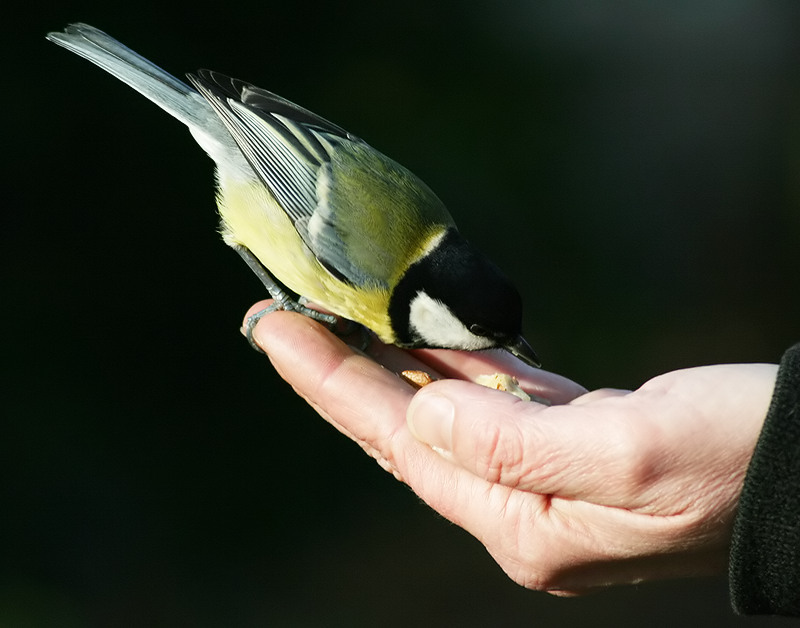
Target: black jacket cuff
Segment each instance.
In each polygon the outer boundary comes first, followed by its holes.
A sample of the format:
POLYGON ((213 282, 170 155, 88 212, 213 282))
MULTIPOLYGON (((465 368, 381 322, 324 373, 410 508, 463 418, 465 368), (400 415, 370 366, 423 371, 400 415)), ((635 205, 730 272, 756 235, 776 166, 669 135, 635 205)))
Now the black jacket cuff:
POLYGON ((800 616, 800 343, 789 349, 782 358, 770 407, 746 475, 733 531, 729 571, 731 598, 734 609, 741 614, 770 614, 800 616))

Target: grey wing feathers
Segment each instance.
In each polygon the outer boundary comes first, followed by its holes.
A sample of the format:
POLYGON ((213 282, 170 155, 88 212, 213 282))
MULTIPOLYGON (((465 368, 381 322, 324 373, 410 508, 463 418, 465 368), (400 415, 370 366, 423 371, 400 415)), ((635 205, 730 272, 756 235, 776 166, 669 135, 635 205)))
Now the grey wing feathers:
POLYGON ((262 182, 269 188, 305 239, 305 226, 317 208, 317 181, 320 167, 329 160, 333 143, 339 138, 354 139, 341 128, 275 94, 213 71, 202 70, 195 74, 190 74, 189 79, 200 92, 213 106, 262 182))
POLYGON ((336 277, 354 284, 370 284, 383 283, 382 272, 365 271, 360 264, 349 256, 350 250, 345 239, 364 241, 364 226, 359 221, 365 210, 356 198, 355 211, 339 213, 329 206, 331 169, 337 145, 346 143, 351 151, 355 145, 371 151, 364 142, 338 126, 295 104, 266 90, 209 70, 201 70, 196 74, 189 74, 188 78, 203 96, 212 104, 259 179, 271 192, 285 213, 291 218, 298 233, 323 266, 336 277))

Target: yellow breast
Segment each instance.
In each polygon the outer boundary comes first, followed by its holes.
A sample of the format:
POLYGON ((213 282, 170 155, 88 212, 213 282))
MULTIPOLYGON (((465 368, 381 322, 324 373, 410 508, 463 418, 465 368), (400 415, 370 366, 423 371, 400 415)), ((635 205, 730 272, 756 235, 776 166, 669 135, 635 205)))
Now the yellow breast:
POLYGON ((337 279, 321 265, 295 229, 291 220, 261 182, 232 179, 220 175, 217 200, 221 221, 221 233, 226 244, 245 246, 256 256, 275 278, 289 289, 338 315, 362 324, 376 333, 383 342, 393 343, 396 338, 391 328, 388 310, 390 294, 388 290, 370 290, 358 289, 337 279))

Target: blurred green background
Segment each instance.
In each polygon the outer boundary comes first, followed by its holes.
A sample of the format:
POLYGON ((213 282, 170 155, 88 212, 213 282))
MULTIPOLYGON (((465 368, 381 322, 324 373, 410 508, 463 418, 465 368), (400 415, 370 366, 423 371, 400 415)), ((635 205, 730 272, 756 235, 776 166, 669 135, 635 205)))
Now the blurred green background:
POLYGON ((238 334, 245 308, 264 295, 257 281, 217 236, 211 163, 180 124, 115 79, 43 39, 46 32, 80 20, 98 26, 176 74, 207 66, 266 87, 333 120, 414 170, 443 197, 466 235, 518 281, 527 305, 526 332, 548 368, 591 386, 635 387, 664 370, 728 361, 775 361, 800 333, 800 4, 759 0, 653 3, 436 1, 308 3, 244 2, 216 5, 153 2, 117 3, 69 0, 54 8, 28 2, 6 26, 3 39, 4 185, 2 244, 3 415, 0 430, 0 628, 38 626, 572 626, 777 625, 778 620, 736 618, 729 609, 724 578, 640 585, 567 601, 524 590, 507 579, 476 540, 435 514, 306 407, 238 334))

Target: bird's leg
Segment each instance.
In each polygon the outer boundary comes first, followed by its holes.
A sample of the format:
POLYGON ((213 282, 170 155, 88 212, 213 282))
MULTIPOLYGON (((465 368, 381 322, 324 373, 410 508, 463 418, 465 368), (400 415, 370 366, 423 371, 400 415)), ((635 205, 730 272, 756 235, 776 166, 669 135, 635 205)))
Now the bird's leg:
MULTIPOLYGON (((366 351, 370 344, 372 339, 372 335, 368 329, 363 325, 349 319, 339 317, 334 325, 329 326, 330 330, 340 338, 344 340, 358 334, 360 338, 359 344, 354 344, 347 340, 346 341, 349 346, 362 352, 366 351)), ((301 306, 306 306, 308 300, 305 296, 300 296, 297 301, 301 306)))
POLYGON ((276 310, 283 310, 296 312, 328 325, 333 331, 339 320, 336 316, 320 312, 306 306, 305 301, 302 297, 296 301, 292 299, 248 248, 238 245, 233 247, 264 285, 274 301, 270 306, 250 316, 245 323, 245 331, 248 342, 256 350, 263 353, 262 349, 255 343, 252 334, 254 327, 262 317, 276 310))

